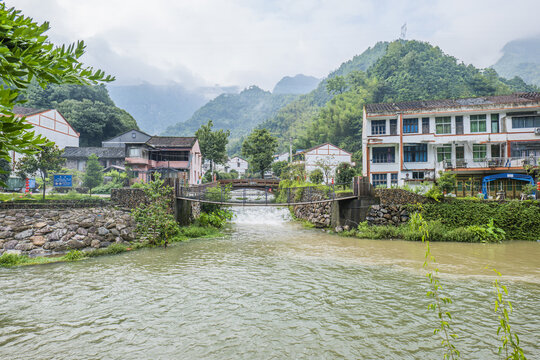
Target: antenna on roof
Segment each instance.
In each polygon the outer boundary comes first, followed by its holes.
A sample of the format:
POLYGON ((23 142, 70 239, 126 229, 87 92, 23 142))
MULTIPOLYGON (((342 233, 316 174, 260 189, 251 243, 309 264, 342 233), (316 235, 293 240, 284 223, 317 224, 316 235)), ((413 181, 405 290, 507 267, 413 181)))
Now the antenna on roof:
POLYGON ((401 39, 405 39, 407 30, 407 26, 406 22, 402 25, 401 30, 400 40, 401 39))

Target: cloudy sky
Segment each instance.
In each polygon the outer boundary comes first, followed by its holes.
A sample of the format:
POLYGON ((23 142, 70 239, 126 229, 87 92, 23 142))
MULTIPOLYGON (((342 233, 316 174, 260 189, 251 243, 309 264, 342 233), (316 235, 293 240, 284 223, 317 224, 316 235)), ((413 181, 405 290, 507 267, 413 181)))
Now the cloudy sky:
POLYGON ((345 61, 381 40, 393 40, 399 37, 401 25, 407 23, 406 38, 428 41, 461 60, 482 67, 490 66, 497 61, 506 42, 514 39, 538 35, 540 31, 538 20, 540 0, 409 0, 185 0, 6 0, 7 5, 16 7, 39 22, 50 21, 49 37, 56 43, 70 43, 80 39, 87 43, 86 63, 99 67, 116 76, 118 84, 137 84, 144 81, 154 83, 178 82, 188 86, 231 85, 246 86, 255 84, 269 90, 283 76, 301 73, 322 78, 345 61))

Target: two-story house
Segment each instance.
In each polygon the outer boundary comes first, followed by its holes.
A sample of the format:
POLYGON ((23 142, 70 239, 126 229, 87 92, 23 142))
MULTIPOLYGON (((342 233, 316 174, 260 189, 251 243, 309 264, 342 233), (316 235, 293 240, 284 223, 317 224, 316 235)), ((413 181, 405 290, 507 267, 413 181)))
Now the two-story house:
POLYGON ((369 178, 374 186, 411 185, 426 181, 433 181, 441 170, 457 173, 457 195, 476 195, 482 191, 482 185, 486 183, 486 176, 499 174, 497 181, 490 181, 487 187, 490 196, 499 191, 504 191, 508 197, 517 197, 525 183, 518 174, 525 174, 524 164, 537 164, 540 157, 540 93, 518 93, 509 95, 474 98, 417 101, 365 105, 363 121, 363 175, 369 178))

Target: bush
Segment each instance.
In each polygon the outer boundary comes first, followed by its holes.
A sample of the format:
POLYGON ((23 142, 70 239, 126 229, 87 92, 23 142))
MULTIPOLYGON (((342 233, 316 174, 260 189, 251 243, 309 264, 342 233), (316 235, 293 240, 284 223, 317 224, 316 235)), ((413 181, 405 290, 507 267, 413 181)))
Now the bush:
POLYGON ((0 266, 8 267, 9 266, 14 266, 21 262, 21 256, 14 254, 4 253, 0 258, 0 266))
POLYGON ((314 183, 315 184, 321 184, 323 181, 323 174, 322 170, 319 169, 315 169, 310 173, 309 178, 310 182, 314 183))
POLYGON ((211 226, 215 228, 222 228, 228 220, 231 220, 233 215, 229 210, 222 209, 218 209, 213 211, 209 213, 202 212, 200 216, 197 221, 200 225, 204 227, 211 226))
POLYGON ((84 253, 80 252, 82 251, 74 250, 72 250, 63 256, 66 261, 74 261, 79 260, 85 257, 84 253))

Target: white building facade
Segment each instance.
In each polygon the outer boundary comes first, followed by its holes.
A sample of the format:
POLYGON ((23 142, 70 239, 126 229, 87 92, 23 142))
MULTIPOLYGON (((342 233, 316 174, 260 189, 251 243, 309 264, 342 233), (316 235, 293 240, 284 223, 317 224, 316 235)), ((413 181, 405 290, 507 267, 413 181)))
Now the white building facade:
MULTIPOLYGON (((457 173, 457 194, 463 196, 476 194, 481 191, 483 177, 494 174, 525 174, 524 163, 537 164, 540 157, 540 93, 520 93, 510 95, 450 100, 419 101, 385 104, 368 104, 364 107, 363 128, 363 175, 369 178, 374 186, 412 185, 435 180, 441 170, 457 173)), ((524 182, 511 180, 511 175, 507 179, 489 184, 491 191, 505 190, 510 197, 517 197, 524 182)))
POLYGON ((216 164, 216 170, 221 171, 228 173, 233 170, 235 170, 240 176, 244 176, 249 167, 249 162, 244 159, 238 156, 234 156, 233 158, 228 159, 226 163, 224 165, 218 164, 216 164))
MULTIPOLYGON (((63 149, 67 146, 79 147, 79 135, 61 114, 55 109, 42 110, 20 107, 16 107, 12 110, 16 115, 21 117, 25 116, 27 122, 33 125, 32 131, 34 131, 36 135, 41 135, 53 142, 61 149, 63 149)), ((12 160, 17 161, 23 156, 13 151, 12 160)))
POLYGON ((306 172, 308 175, 316 169, 321 169, 323 172, 325 182, 329 183, 335 178, 337 166, 341 163, 347 163, 354 165, 351 160, 352 158, 352 154, 330 143, 325 143, 293 155, 293 159, 295 163, 302 162, 304 163, 306 172), (328 168, 329 170, 328 174, 325 174, 324 168, 328 168))

